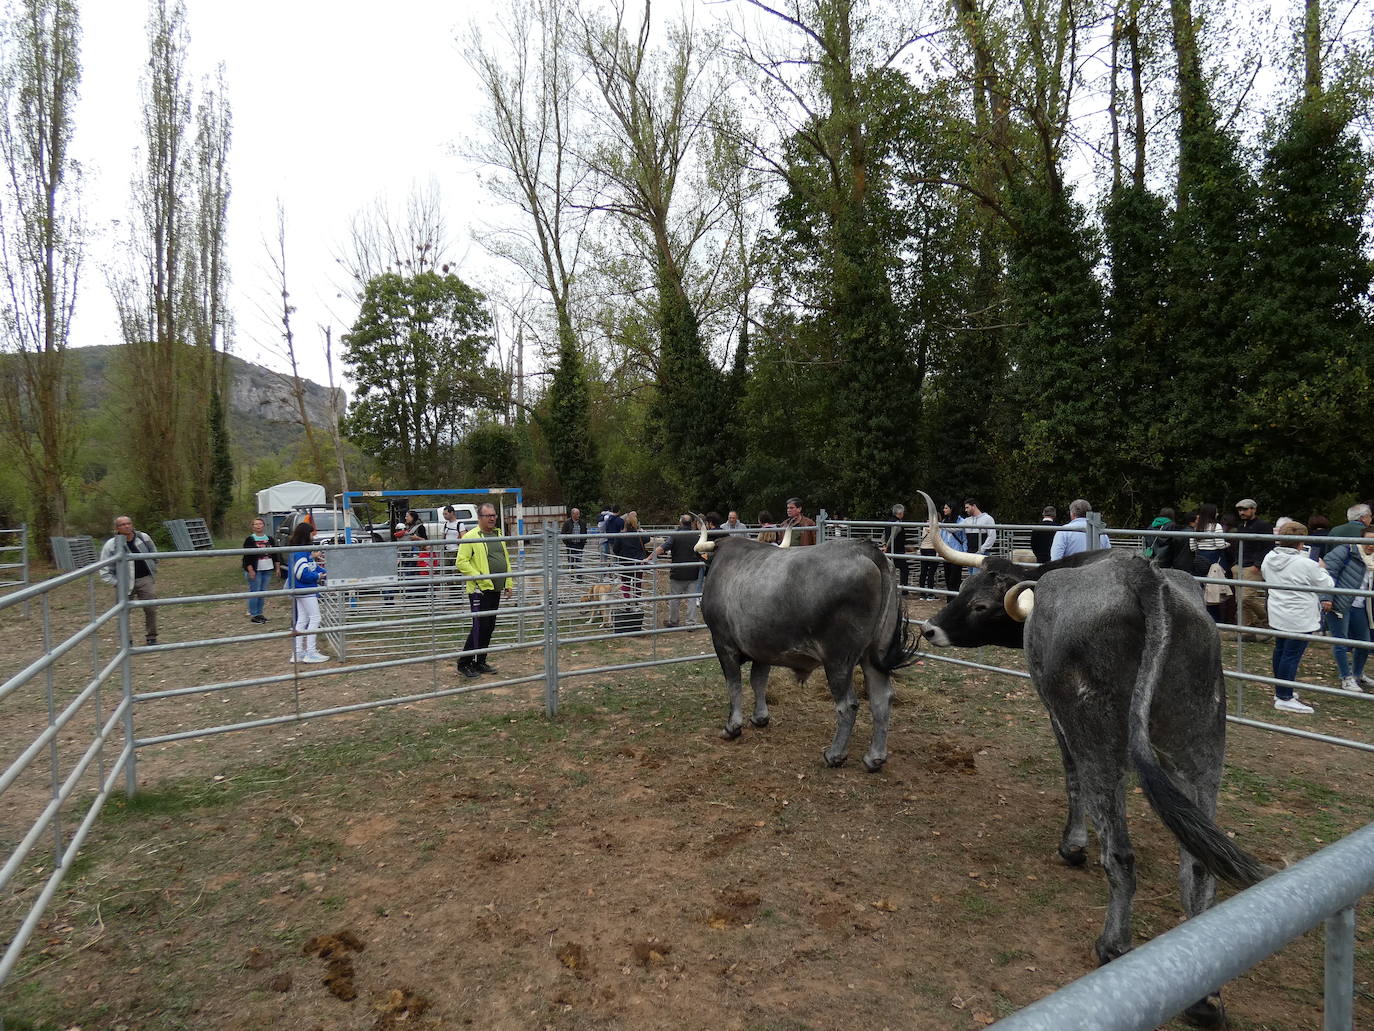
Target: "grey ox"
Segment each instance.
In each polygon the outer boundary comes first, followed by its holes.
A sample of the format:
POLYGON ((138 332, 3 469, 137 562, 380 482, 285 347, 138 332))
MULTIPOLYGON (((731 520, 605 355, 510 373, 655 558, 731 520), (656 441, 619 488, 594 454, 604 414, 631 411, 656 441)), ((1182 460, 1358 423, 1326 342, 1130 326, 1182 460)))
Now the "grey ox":
MULTIPOLYGON (((1023 567, 1006 560, 956 552, 941 542, 938 549, 944 560, 981 568, 949 603, 924 624, 923 636, 938 646, 974 647, 989 644, 1024 649, 1032 682, 1047 711, 1063 758, 1069 812, 1058 850, 1065 863, 1080 867, 1086 860, 1087 818, 1093 821, 1110 890, 1104 928, 1095 945, 1098 961, 1106 963, 1131 949, 1131 906, 1136 887, 1135 859, 1124 815, 1128 768, 1134 766, 1149 804, 1180 843, 1179 881, 1183 910, 1191 918, 1213 904, 1216 876, 1240 888, 1254 884, 1272 871, 1235 845, 1215 823, 1217 793, 1223 769, 1226 707, 1219 638, 1195 581, 1185 573, 1161 568, 1122 551, 1087 551, 1036 567, 1023 567)), ((1217 1026, 1225 1021, 1219 992, 1196 1003, 1184 1014, 1197 1025, 1217 1026)), ((924 494, 933 530, 938 520, 932 500, 924 494)))
POLYGON ((877 772, 887 760, 886 738, 891 698, 890 672, 913 661, 919 642, 903 618, 894 565, 873 542, 839 539, 803 548, 790 548, 790 528, 781 547, 737 536, 710 542, 704 530, 696 549, 710 555, 701 606, 727 685, 730 709, 722 738, 737 739, 742 732, 741 665, 751 662, 750 681, 756 698, 751 723, 758 728, 770 723, 765 691, 772 665, 792 669, 802 681, 816 668, 823 668, 837 712, 836 736, 822 754, 827 765, 835 767, 845 762, 858 706, 853 685, 855 665, 862 666, 873 724, 872 740, 862 762, 868 771, 877 772))

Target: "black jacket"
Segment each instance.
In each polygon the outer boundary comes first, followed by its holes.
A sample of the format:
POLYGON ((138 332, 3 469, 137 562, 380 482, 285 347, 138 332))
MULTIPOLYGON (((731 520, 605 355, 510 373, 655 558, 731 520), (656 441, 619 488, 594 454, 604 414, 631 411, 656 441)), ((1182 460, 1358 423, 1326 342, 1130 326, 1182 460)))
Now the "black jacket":
MULTIPOLYGON (((1241 567, 1260 566, 1273 546, 1273 541, 1237 541, 1238 557, 1237 565, 1241 567)), ((1247 521, 1240 522, 1236 532, 1259 534, 1273 534, 1273 525, 1257 516, 1247 521)))
POLYGON ((1055 534, 1058 530, 1058 525, 1052 519, 1042 519, 1041 524, 1048 528, 1043 530, 1036 530, 1031 532, 1031 548, 1035 555, 1037 562, 1043 564, 1051 561, 1051 551, 1055 534))

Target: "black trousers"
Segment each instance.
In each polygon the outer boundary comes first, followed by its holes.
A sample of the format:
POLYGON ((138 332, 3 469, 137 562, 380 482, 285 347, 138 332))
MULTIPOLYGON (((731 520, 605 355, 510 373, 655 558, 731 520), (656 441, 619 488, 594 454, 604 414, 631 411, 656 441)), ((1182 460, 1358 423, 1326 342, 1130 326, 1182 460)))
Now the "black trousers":
POLYGON ((475 651, 475 653, 460 659, 461 664, 476 665, 486 661, 486 651, 489 646, 494 630, 496 615, 501 599, 501 590, 476 590, 468 594, 468 598, 473 618, 472 626, 464 647, 465 651, 475 651))
POLYGON ((934 560, 937 553, 934 549, 920 549, 920 555, 929 559, 920 562, 919 571, 919 586, 921 590, 935 589, 937 572, 940 564, 934 560))
POLYGON ((958 592, 960 588, 963 572, 963 567, 952 563, 944 563, 944 574, 946 589, 952 592, 958 592))

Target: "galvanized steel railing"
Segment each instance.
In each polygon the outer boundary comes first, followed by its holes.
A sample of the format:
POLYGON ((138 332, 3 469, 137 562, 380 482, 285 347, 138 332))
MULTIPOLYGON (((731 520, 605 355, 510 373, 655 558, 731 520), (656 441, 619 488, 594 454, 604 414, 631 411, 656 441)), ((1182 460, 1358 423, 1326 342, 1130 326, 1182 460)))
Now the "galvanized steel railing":
MULTIPOLYGON (((25 588, 29 585, 30 577, 28 552, 29 548, 29 538, 27 524, 21 524, 19 527, 0 529, 0 595, 25 588)), ((25 603, 25 616, 30 614, 29 604, 25 603)))

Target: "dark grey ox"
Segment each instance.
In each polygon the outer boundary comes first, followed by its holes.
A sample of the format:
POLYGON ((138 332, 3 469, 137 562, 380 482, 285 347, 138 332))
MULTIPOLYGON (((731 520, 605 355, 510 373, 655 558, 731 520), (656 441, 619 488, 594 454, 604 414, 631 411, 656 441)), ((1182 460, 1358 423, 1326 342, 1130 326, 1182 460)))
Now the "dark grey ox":
MULTIPOLYGON (((982 568, 924 627, 923 635, 936 645, 964 647, 992 644, 1024 649, 1032 682, 1047 710, 1063 758, 1068 798, 1068 814, 1058 853, 1072 867, 1086 862, 1087 814, 1097 831, 1110 894, 1104 928, 1095 945, 1102 964, 1131 949, 1131 907, 1136 885, 1135 860, 1124 814, 1128 766, 1135 767, 1149 804, 1180 843, 1179 881, 1183 908, 1191 918, 1214 901, 1216 876, 1240 888, 1256 883, 1271 871, 1239 848, 1214 823, 1225 747, 1225 700, 1219 638, 1196 584, 1185 572, 1164 569, 1119 550, 1088 551, 1034 568, 953 551, 941 542, 939 550, 945 560, 982 568)), ((1225 1021, 1219 993, 1192 1005, 1185 1015, 1196 1023, 1213 1026, 1225 1021)), ((925 494, 933 528, 937 519, 931 499, 925 494)))
POLYGON ((775 665, 793 670, 802 681, 816 668, 823 668, 837 712, 836 735, 822 756, 829 767, 844 764, 858 706, 853 687, 855 665, 862 666, 873 723, 872 740, 862 762, 868 771, 877 772, 887 760, 886 737, 891 697, 890 672, 913 661, 919 641, 903 619, 895 568, 876 545, 864 540, 838 540, 801 548, 790 548, 790 529, 781 547, 737 536, 709 542, 704 531, 696 550, 710 553, 701 606, 727 685, 730 709, 722 738, 737 739, 742 732, 741 665, 751 661, 750 680, 755 700, 751 724, 763 728, 770 720, 765 694, 770 670, 775 665))

